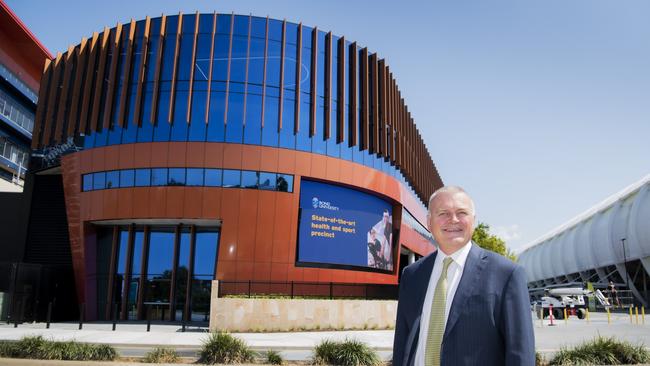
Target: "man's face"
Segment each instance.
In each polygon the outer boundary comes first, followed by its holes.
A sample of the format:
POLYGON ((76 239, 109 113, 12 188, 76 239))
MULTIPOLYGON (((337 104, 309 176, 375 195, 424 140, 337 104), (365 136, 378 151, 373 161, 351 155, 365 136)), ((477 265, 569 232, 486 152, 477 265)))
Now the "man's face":
POLYGON ((440 246, 441 250, 449 255, 455 252, 470 241, 474 228, 474 221, 475 219, 471 201, 467 194, 460 192, 442 192, 434 197, 429 208, 428 221, 429 229, 440 246))

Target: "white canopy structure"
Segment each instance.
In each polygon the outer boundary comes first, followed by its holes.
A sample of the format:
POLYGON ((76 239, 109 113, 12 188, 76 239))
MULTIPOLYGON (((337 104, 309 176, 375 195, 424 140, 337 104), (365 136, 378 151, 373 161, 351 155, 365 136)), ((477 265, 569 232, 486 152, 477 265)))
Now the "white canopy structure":
POLYGON ((650 282, 650 173, 642 179, 610 197, 561 226, 533 242, 519 255, 519 263, 526 268, 530 289, 576 282, 595 282, 604 285, 611 281, 622 287, 628 287, 637 302, 647 307, 650 300, 649 294, 650 282))

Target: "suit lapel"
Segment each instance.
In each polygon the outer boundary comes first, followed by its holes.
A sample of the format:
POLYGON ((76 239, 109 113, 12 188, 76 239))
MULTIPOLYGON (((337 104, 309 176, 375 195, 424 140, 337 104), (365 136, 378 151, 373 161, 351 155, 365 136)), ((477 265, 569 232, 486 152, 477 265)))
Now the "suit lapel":
POLYGON ((473 243, 465 263, 463 274, 456 290, 448 318, 443 339, 444 340, 453 328, 465 307, 467 301, 477 286, 479 286, 481 274, 487 262, 487 257, 482 249, 473 243))

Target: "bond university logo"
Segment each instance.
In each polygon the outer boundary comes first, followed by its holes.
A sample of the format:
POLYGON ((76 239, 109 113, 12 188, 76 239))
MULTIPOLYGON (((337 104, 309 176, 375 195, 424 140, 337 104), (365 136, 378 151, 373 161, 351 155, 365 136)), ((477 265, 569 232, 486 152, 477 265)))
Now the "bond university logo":
POLYGON ((318 209, 318 208, 330 210, 334 211, 338 211, 340 207, 334 206, 329 202, 327 201, 322 201, 317 198, 318 197, 313 197, 312 200, 312 205, 314 209, 318 209))

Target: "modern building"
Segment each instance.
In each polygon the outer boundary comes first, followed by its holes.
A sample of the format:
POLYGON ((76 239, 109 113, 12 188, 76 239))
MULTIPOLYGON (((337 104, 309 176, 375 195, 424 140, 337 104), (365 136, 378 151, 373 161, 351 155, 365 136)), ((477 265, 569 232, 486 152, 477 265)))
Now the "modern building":
POLYGON ((630 301, 647 307, 650 300, 650 206, 650 174, 642 179, 610 197, 534 242, 519 257, 519 263, 525 267, 528 275, 529 288, 533 290, 548 287, 592 282, 596 288, 607 289, 610 282, 617 288, 630 291, 630 301))
POLYGON ((314 293, 320 291, 363 291, 397 287, 401 267, 418 256, 434 251, 433 239, 426 229, 426 200, 442 182, 386 61, 355 42, 312 27, 274 19, 228 14, 194 14, 148 18, 96 32, 45 65, 32 144, 36 155, 31 169, 37 177, 60 181, 60 189, 50 180, 40 182, 63 201, 78 302, 84 304, 86 319, 143 319, 148 308, 154 307, 155 316, 168 320, 199 320, 207 318, 212 279, 220 280, 222 293, 314 293), (332 283, 348 285, 334 289, 332 283))
POLYGON ((49 52, 34 36, 8 7, 4 2, 0 1, 0 192, 19 192, 23 190, 25 174, 28 166, 33 126, 40 80, 45 59, 51 58, 49 52))

